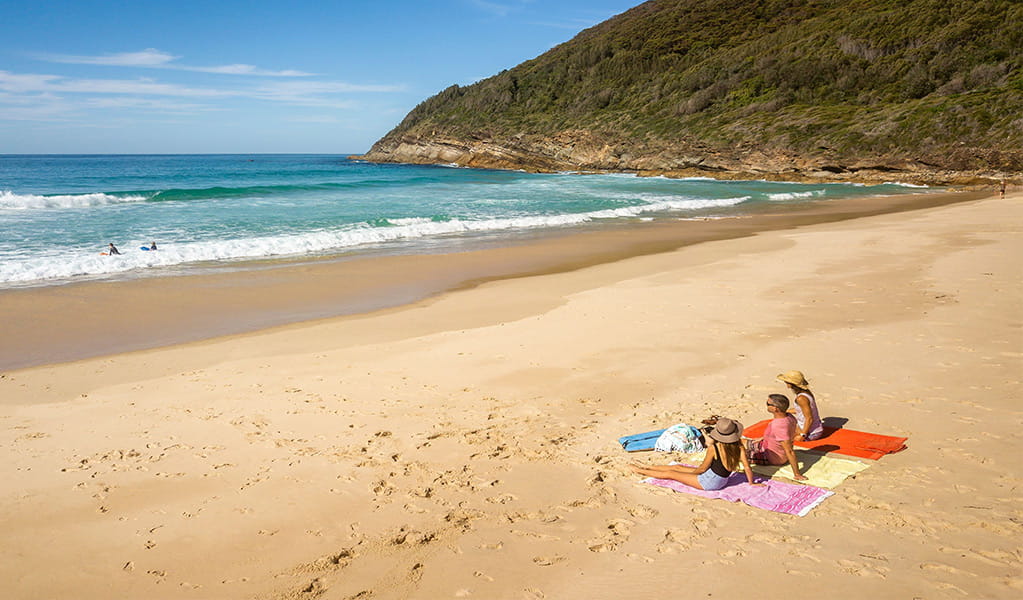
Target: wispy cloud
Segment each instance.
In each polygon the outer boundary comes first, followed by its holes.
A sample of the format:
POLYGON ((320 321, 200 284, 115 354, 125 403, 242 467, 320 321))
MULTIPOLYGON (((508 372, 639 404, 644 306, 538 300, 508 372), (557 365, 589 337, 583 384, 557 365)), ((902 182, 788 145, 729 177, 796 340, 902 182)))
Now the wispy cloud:
POLYGON ((73 106, 57 96, 50 94, 10 94, 0 90, 0 105, 3 109, 1 121, 62 121, 67 119, 67 115, 73 111, 73 106))
POLYGON ((280 100, 288 100, 318 95, 348 93, 388 93, 404 91, 405 86, 399 85, 355 84, 343 82, 319 81, 282 81, 261 85, 255 88, 255 93, 261 97, 280 100))
POLYGON ((0 70, 0 90, 11 93, 74 93, 97 94, 122 94, 197 97, 231 96, 238 95, 237 91, 222 90, 210 88, 194 87, 163 83, 144 78, 128 80, 120 79, 78 79, 46 74, 17 74, 0 70))
POLYGON ((0 71, 0 120, 59 120, 85 111, 104 110, 129 110, 135 112, 168 113, 191 113, 214 110, 227 110, 241 102, 254 101, 308 108, 312 107, 336 110, 351 110, 361 105, 345 96, 366 93, 389 93, 405 91, 404 85, 358 84, 336 81, 298 80, 265 80, 259 85, 250 85, 209 87, 160 82, 151 78, 120 79, 76 78, 57 75, 0 71))
POLYGON ((166 69, 184 71, 231 75, 242 75, 268 77, 308 77, 314 74, 296 70, 270 70, 243 63, 213 66, 198 66, 182 64, 175 62, 181 57, 156 49, 151 48, 136 52, 114 53, 95 56, 56 54, 34 54, 35 58, 48 62, 67 64, 78 64, 120 67, 166 69))
POLYGON ((171 113, 193 113, 202 111, 224 110, 208 104, 202 104, 191 102, 180 102, 149 98, 129 97, 97 97, 87 99, 81 104, 87 108, 112 109, 124 110, 124 109, 171 113))

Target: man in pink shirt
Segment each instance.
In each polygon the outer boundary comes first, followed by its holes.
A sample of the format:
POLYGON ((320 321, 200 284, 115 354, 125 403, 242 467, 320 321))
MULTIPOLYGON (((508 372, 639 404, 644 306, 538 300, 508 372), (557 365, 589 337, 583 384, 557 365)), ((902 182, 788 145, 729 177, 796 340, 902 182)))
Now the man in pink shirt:
POLYGON ((779 394, 770 394, 767 401, 767 411, 772 414, 772 419, 765 429, 763 437, 756 440, 748 440, 748 452, 751 462, 758 464, 781 465, 788 463, 791 467, 796 480, 808 479, 800 473, 792 442, 796 434, 797 426, 795 418, 787 412, 790 402, 786 396, 779 394))

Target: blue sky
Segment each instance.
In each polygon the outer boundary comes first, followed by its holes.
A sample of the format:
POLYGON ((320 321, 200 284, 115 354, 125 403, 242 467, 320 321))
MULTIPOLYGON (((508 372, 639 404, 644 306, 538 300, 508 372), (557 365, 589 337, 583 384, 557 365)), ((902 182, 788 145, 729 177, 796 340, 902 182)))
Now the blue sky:
POLYGON ((637 4, 642 0, 384 0, 304 1, 222 0, 100 1, 0 0, 0 153, 223 153, 272 152, 361 153, 399 122, 417 103, 452 84, 469 84, 534 57, 590 27, 637 4))

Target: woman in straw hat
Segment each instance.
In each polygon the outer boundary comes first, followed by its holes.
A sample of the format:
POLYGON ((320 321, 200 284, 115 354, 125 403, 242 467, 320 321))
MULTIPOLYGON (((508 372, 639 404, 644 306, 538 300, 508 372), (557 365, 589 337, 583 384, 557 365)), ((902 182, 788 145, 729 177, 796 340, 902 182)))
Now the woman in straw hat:
POLYGON ((794 413, 797 424, 796 435, 793 441, 806 441, 819 439, 823 435, 824 430, 815 398, 809 388, 809 384, 802 372, 793 370, 778 375, 777 379, 787 384, 788 388, 795 394, 793 405, 794 413))
POLYGON ((701 465, 694 467, 675 465, 646 466, 635 463, 629 465, 634 472, 650 477, 675 480, 700 490, 719 490, 727 484, 730 475, 741 466, 749 483, 754 484, 753 476, 746 450, 741 442, 743 429, 742 423, 721 416, 713 427, 706 428, 706 437, 708 441, 706 455, 701 465))

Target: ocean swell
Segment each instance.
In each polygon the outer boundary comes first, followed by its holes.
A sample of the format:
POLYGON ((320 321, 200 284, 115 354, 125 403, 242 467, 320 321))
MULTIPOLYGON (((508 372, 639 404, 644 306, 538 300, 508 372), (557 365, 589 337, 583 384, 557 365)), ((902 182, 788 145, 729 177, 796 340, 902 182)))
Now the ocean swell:
POLYGON ((149 244, 149 239, 138 239, 121 245, 121 256, 105 256, 82 249, 56 248, 30 256, 14 256, 0 264, 0 283, 18 284, 65 279, 81 276, 109 275, 156 267, 166 267, 215 261, 230 261, 336 253, 363 246, 446 236, 563 227, 605 219, 635 218, 647 213, 666 213, 730 207, 749 200, 749 196, 722 199, 668 198, 639 205, 572 214, 529 215, 486 219, 475 219, 414 217, 383 219, 374 223, 364 222, 337 228, 291 234, 270 235, 228 240, 186 241, 161 241, 158 251, 141 251, 140 246, 149 244))
POLYGON ((29 210, 52 209, 84 208, 114 204, 141 202, 148 200, 149 196, 130 193, 122 195, 103 193, 51 195, 17 194, 7 190, 0 190, 0 210, 29 210))

